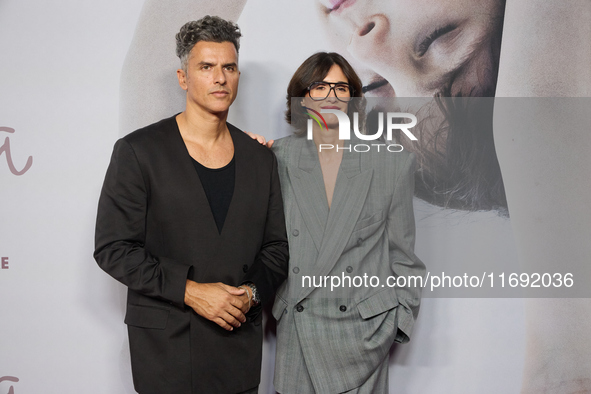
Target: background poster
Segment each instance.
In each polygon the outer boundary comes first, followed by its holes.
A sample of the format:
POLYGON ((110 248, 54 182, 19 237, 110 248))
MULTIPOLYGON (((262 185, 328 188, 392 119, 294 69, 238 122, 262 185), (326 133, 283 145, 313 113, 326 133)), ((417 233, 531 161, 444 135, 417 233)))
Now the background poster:
MULTIPOLYGON (((183 93, 175 80, 179 61, 174 54, 174 35, 183 23, 211 13, 237 21, 243 32, 240 54, 241 83, 238 98, 231 109, 229 121, 243 129, 275 139, 289 132, 283 118, 286 85, 300 62, 319 49, 342 52, 359 71, 371 95, 429 97, 436 93, 493 96, 497 72, 496 97, 578 97, 583 110, 591 93, 591 8, 587 1, 575 0, 562 4, 551 1, 452 0, 328 1, 249 0, 245 1, 81 1, 41 2, 2 0, 0 6, 0 253, 0 393, 133 393, 125 324, 125 288, 103 273, 92 259, 95 214, 99 194, 114 141, 133 130, 183 110, 183 93)), ((443 271, 457 263, 498 264, 499 270, 534 272, 547 261, 585 265, 590 260, 591 215, 589 171, 591 139, 587 122, 578 128, 566 122, 555 109, 517 104, 496 106, 494 131, 475 143, 492 164, 482 170, 492 179, 498 178, 497 155, 506 191, 509 219, 499 193, 490 193, 491 187, 471 199, 437 200, 433 182, 425 181, 426 194, 414 200, 417 225, 417 254, 432 272, 443 271)), ((455 298, 425 298, 411 343, 393 348, 390 369, 391 393, 552 393, 591 392, 591 307, 589 299, 455 298)), ((261 393, 272 393, 274 337, 269 331, 265 341, 261 393)), ((423 161, 425 167, 439 168, 437 162, 423 161)))

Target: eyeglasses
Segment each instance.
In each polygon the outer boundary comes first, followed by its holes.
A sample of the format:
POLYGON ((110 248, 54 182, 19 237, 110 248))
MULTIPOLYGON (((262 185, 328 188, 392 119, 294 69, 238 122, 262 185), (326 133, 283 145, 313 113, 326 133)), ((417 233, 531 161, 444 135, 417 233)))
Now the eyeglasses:
POLYGON ((313 82, 308 88, 309 93, 312 100, 319 101, 326 99, 330 94, 331 89, 335 94, 336 98, 340 101, 345 102, 349 102, 352 98, 354 90, 348 83, 340 82, 335 83, 323 82, 313 82))

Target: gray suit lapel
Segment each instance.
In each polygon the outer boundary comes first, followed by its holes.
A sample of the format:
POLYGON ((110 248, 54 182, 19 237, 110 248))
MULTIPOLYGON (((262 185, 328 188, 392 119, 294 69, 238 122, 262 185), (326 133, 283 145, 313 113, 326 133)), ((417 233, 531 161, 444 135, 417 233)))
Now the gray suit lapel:
POLYGON ((314 143, 303 138, 299 138, 295 140, 297 145, 290 158, 292 165, 288 166, 288 173, 291 184, 292 182, 294 195, 301 214, 306 227, 310 233, 317 250, 320 251, 322 241, 329 213, 322 173, 314 143))
MULTIPOLYGON (((324 276, 329 274, 341 255, 350 237, 362 209, 370 187, 373 174, 373 169, 362 170, 362 153, 351 152, 345 151, 337 179, 332 203, 317 262, 316 276, 324 276)), ((309 295, 313 288, 303 288, 299 301, 309 295)), ((325 193, 323 181, 321 190, 325 193)))

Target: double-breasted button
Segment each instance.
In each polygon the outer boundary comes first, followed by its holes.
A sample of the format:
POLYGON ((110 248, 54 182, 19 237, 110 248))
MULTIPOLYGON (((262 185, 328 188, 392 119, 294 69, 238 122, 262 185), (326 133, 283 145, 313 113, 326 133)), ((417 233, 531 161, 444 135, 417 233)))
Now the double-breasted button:
POLYGON ((354 270, 353 269, 351 266, 347 266, 349 267, 346 267, 346 270, 349 274, 350 273, 354 270))
POLYGON ((302 312, 304 309, 305 308, 301 305, 298 305, 296 308, 297 312, 302 312))
POLYGON ((294 267, 292 271, 293 271, 293 273, 297 274, 301 271, 300 270, 298 267, 294 267))
POLYGON ((347 309, 348 308, 344 305, 341 305, 339 308, 339 309, 341 312, 345 312, 347 309))
POLYGON ((361 246, 363 242, 363 239, 362 238, 358 238, 357 242, 357 246, 361 246))
POLYGON ((292 231, 292 235, 297 237, 299 234, 299 230, 295 229, 292 231))
POLYGON ((242 268, 243 268, 243 272, 247 273, 245 272, 247 272, 249 267, 247 266, 249 265, 244 264, 242 268))

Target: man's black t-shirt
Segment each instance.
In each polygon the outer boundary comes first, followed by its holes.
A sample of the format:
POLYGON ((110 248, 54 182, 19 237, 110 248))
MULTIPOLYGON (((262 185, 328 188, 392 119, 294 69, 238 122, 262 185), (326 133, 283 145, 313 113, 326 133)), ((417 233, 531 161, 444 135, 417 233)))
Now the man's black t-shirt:
POLYGON ((214 169, 208 168, 193 159, 193 163, 200 179, 211 209, 215 221, 219 232, 221 233, 233 195, 235 180, 235 162, 234 157, 225 167, 214 169))

